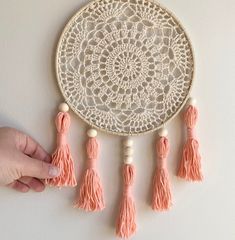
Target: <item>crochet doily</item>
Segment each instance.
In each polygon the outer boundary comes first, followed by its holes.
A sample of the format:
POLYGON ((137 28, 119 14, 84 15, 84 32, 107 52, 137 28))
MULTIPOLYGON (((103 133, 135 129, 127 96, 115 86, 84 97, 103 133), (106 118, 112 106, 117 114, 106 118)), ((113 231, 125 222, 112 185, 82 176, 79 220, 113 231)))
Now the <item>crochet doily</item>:
POLYGON ((183 28, 172 14, 157 3, 146 0, 96 0, 81 9, 69 22, 63 32, 58 44, 56 62, 57 79, 64 98, 74 112, 91 125, 102 130, 121 135, 130 135, 148 132, 159 128, 170 119, 177 114, 187 99, 192 83, 194 68, 193 54, 190 42, 183 28))

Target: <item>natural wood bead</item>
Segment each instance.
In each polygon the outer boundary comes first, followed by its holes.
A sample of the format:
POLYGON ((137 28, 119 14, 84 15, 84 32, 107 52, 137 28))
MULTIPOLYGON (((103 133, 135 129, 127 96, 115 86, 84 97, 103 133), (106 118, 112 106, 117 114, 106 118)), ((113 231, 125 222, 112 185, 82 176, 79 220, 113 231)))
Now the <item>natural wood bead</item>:
POLYGON ((188 100, 187 104, 188 102, 188 106, 189 105, 195 106, 197 104, 197 100, 194 98, 190 97, 188 100))
POLYGON ((68 112, 69 111, 69 107, 67 103, 64 102, 60 104, 59 107, 59 111, 62 112, 68 112))
POLYGON ((133 145, 133 140, 132 140, 128 138, 126 139, 125 139, 123 143, 124 147, 132 147, 133 145))
POLYGON ((131 164, 133 161, 133 157, 131 156, 124 156, 124 163, 127 164, 131 164))
POLYGON ((161 137, 165 137, 169 134, 168 133, 167 129, 163 128, 158 131, 158 135, 161 137))
POLYGON ((89 129, 87 132, 88 137, 96 137, 97 135, 97 131, 94 129, 89 129))
POLYGON ((133 154, 133 149, 130 147, 126 147, 128 148, 124 148, 124 156, 132 156, 133 154))

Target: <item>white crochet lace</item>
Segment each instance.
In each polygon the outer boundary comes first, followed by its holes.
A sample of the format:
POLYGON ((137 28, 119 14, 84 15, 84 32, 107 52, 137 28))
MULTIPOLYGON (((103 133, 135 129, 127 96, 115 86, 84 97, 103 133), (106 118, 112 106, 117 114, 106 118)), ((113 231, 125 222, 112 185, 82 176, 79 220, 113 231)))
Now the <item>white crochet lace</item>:
POLYGON ((58 83, 66 101, 75 112, 91 125, 104 130, 121 135, 138 134, 154 130, 160 127, 175 115, 185 102, 192 84, 194 64, 191 46, 188 38, 176 19, 166 10, 159 5, 150 1, 138 0, 96 0, 89 4, 77 13, 66 26, 59 42, 56 63, 58 83))

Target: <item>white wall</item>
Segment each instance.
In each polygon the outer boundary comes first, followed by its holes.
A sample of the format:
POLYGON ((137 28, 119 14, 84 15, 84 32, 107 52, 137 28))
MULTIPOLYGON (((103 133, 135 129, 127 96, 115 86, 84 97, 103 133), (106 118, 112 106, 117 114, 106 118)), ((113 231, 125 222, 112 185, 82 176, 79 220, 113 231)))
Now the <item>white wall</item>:
MULTIPOLYGON (((172 180, 174 199, 174 206, 171 211, 164 213, 154 213, 148 205, 154 162, 153 146, 154 138, 153 134, 135 138, 135 160, 138 174, 135 185, 134 194, 136 199, 138 215, 138 232, 133 239, 196 240, 200 239, 227 240, 235 239, 235 105, 234 101, 235 81, 235 30, 234 26, 235 18, 235 0, 216 1, 212 0, 199 1, 191 0, 161 0, 162 4, 174 12, 185 26, 195 48, 196 62, 196 79, 192 94, 198 98, 200 113, 200 118, 197 132, 200 139, 205 179, 202 184, 191 184, 177 179, 174 175, 179 155, 179 150, 182 139, 181 123, 179 117, 169 124, 170 138, 172 147, 169 162, 170 175, 172 180)), ((63 100, 57 86, 53 67, 55 47, 59 35, 64 25, 73 13, 83 5, 87 0, 42 0, 38 1, 24 0, 0 0, 0 125, 7 125, 18 128, 28 133, 38 140, 48 151, 53 151, 54 129, 53 118, 58 103, 63 100)), ((33 193, 21 194, 5 188, 0 188, 0 236, 1 240, 55 239, 60 240, 96 239, 97 240, 114 239, 114 225, 120 190, 120 138, 100 133, 99 138, 102 146, 101 159, 99 163, 100 172, 104 184, 107 206, 103 212, 91 214, 72 208, 72 204, 75 194, 75 189, 48 189, 42 193, 33 193)), ((84 156, 82 146, 85 134, 85 124, 72 113, 72 126, 69 139, 76 164, 77 175, 80 179, 84 164, 84 156)))

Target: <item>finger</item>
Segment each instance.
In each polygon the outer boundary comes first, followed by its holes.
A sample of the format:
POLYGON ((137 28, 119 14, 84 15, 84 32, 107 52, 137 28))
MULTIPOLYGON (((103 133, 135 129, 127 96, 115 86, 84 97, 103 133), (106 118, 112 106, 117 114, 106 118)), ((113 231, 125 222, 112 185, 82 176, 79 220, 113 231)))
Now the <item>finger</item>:
POLYGON ((20 154, 19 158, 20 162, 20 166, 21 176, 28 176, 38 178, 40 179, 51 178, 57 177, 60 173, 60 172, 59 168, 49 163, 33 158, 30 157, 21 153, 20 154))
POLYGON ((8 186, 16 190, 17 191, 24 193, 28 192, 30 188, 26 185, 25 184, 20 182, 16 180, 17 181, 11 182, 13 183, 8 184, 8 186))
POLYGON ((45 185, 38 179, 32 178, 34 177, 30 177, 24 176, 26 177, 21 177, 21 178, 17 180, 22 183, 23 183, 29 187, 30 188, 37 192, 41 192, 45 189, 45 185))
POLYGON ((19 150, 25 154, 37 159, 48 162, 51 162, 51 158, 49 154, 43 149, 41 145, 37 143, 34 139, 27 135, 23 133, 19 132, 19 137, 18 146, 19 150))

